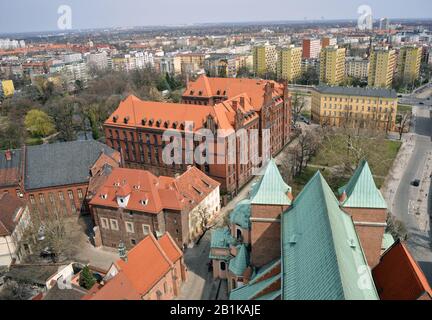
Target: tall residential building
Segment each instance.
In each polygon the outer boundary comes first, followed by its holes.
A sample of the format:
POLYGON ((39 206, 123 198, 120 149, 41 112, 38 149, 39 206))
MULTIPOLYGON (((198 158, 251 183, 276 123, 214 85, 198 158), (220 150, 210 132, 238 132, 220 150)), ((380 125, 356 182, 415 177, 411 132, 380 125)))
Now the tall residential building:
POLYGON ((313 39, 309 38, 303 40, 303 58, 306 59, 315 59, 319 58, 321 47, 321 41, 318 39, 313 39))
POLYGON ((345 62, 346 48, 340 48, 337 46, 330 46, 321 50, 320 59, 320 83, 325 83, 331 85, 337 85, 341 84, 344 80, 345 76, 345 62))
POLYGON ((407 46, 409 47, 404 47, 400 50, 398 58, 397 70, 398 76, 402 79, 404 83, 412 83, 417 80, 420 76, 420 70, 422 54, 422 48, 415 46, 407 46))
POLYGON ((357 78, 362 79, 367 79, 369 71, 369 61, 368 59, 364 59, 360 57, 347 57, 346 60, 346 75, 349 77, 357 78))
POLYGON ((90 68, 94 68, 98 70, 103 70, 108 69, 109 63, 109 57, 106 51, 101 51, 103 52, 91 53, 86 56, 86 61, 88 65, 90 68))
POLYGON ((277 57, 277 51, 275 46, 267 44, 263 45, 257 46, 253 48, 253 69, 257 76, 261 76, 271 72, 276 73, 277 57))
POLYGON ((368 85, 371 87, 375 87, 390 88, 392 84, 395 69, 396 61, 396 54, 395 50, 390 49, 387 47, 377 47, 372 50, 370 58, 370 63, 368 81, 368 85))
POLYGON ((321 45, 322 49, 327 48, 325 47, 337 45, 337 40, 336 38, 328 37, 324 37, 321 42, 321 45))
POLYGON ((292 45, 292 46, 285 48, 280 49, 278 53, 277 74, 278 78, 286 80, 289 82, 294 82, 301 76, 302 70, 302 47, 296 47, 292 45))
POLYGON ((395 126, 398 99, 396 91, 382 88, 333 87, 327 86, 317 86, 312 95, 312 105, 311 109, 313 122, 325 125, 339 127, 366 128, 384 130, 394 130, 395 126))

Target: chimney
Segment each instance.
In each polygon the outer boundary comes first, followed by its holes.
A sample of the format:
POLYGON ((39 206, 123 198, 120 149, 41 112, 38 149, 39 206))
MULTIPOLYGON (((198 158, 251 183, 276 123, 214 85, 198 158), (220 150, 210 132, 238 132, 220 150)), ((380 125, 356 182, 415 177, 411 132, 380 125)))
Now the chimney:
POLYGON ((126 247, 122 240, 120 242, 118 248, 119 255, 120 259, 121 259, 125 262, 129 261, 128 260, 126 247))
POLYGON ((11 150, 6 150, 5 153, 5 157, 6 161, 11 161, 12 159, 12 154, 11 150))
POLYGON ((232 102, 232 106, 234 110, 237 110, 238 104, 239 103, 235 100, 233 101, 232 102))
POLYGON ((245 105, 245 98, 244 97, 240 97, 240 103, 241 107, 243 107, 244 109, 245 105))

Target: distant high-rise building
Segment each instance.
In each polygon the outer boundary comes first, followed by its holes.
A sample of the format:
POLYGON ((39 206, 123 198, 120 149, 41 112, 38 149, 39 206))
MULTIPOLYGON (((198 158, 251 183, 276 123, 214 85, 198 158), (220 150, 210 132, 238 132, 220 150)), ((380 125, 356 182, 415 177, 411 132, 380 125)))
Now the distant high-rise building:
POLYGON ((404 83, 412 83, 420 78, 420 70, 422 54, 422 48, 415 46, 402 47, 399 53, 398 60, 397 69, 397 73, 404 83))
POLYGON ((277 51, 275 46, 267 44, 263 45, 257 46, 253 48, 253 68, 256 75, 260 76, 264 75, 268 73, 276 73, 277 69, 276 67, 277 63, 277 51))
POLYGON ((277 74, 279 79, 283 79, 289 82, 294 82, 301 76, 302 70, 302 48, 300 47, 291 46, 289 47, 280 49, 278 53, 277 74))
POLYGON ((320 59, 320 83, 331 85, 340 85, 344 81, 345 75, 345 64, 346 48, 340 48, 337 46, 330 46, 321 50, 320 59))
POLYGON ((306 59, 315 59, 319 58, 321 47, 321 41, 318 39, 314 39, 308 38, 303 40, 303 58, 306 59))
POLYGON ((380 21, 379 29, 382 30, 388 30, 390 29, 390 25, 389 20, 388 18, 381 18, 380 21))
POLYGON ((337 40, 336 38, 328 37, 324 37, 321 42, 321 45, 322 49, 327 48, 325 47, 337 45, 337 40))
POLYGON ((371 51, 369 72, 368 81, 368 85, 372 87, 390 88, 392 84, 396 63, 396 54, 395 50, 390 49, 387 47, 376 47, 371 51))

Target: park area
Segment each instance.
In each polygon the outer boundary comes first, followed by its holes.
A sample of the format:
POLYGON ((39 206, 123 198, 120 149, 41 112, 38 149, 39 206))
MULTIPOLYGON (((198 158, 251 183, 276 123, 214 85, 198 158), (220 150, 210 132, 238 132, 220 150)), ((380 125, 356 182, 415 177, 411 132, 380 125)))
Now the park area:
POLYGON ((381 188, 388 173, 391 168, 402 143, 398 141, 387 140, 382 137, 348 136, 344 134, 340 134, 334 133, 323 138, 314 156, 309 160, 307 165, 300 174, 293 178, 291 184, 295 195, 299 194, 303 187, 319 169, 333 190, 334 191, 346 184, 352 175, 359 161, 364 158, 368 161, 378 188, 381 188))

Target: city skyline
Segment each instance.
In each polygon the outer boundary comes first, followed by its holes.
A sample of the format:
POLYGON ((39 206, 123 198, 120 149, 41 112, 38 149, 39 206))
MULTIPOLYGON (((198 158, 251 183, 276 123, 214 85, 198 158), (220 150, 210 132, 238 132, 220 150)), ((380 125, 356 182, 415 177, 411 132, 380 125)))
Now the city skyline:
POLYGON ((1 4, 0 17, 0 29, 2 34, 32 32, 61 31, 57 25, 59 17, 58 8, 63 5, 71 6, 72 12, 72 30, 91 29, 170 25, 184 25, 210 23, 292 21, 349 20, 357 19, 360 15, 357 9, 363 5, 369 5, 372 10, 372 14, 375 19, 386 17, 393 19, 429 19, 424 13, 432 11, 432 3, 424 0, 413 0, 409 7, 404 6, 404 2, 400 0, 394 1, 372 1, 368 3, 361 1, 342 1, 334 0, 323 2, 314 0, 306 3, 299 3, 292 1, 276 0, 271 7, 282 8, 276 11, 272 10, 268 12, 262 10, 259 1, 238 0, 233 3, 227 0, 221 0, 217 6, 221 8, 230 8, 230 10, 213 11, 211 16, 206 15, 202 10, 202 4, 197 0, 188 0, 181 2, 171 0, 161 3, 145 3, 134 0, 127 0, 120 3, 110 0, 105 1, 99 0, 85 3, 81 0, 35 2, 27 0, 1 4), (39 13, 38 19, 34 18, 35 11, 39 13), (337 12, 333 9, 337 7, 337 12))

